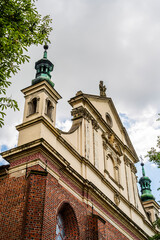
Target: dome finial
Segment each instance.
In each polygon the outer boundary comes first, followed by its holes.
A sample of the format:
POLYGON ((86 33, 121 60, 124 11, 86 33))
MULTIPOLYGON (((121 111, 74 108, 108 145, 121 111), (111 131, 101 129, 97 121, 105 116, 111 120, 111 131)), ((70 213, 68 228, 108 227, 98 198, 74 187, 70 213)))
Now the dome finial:
POLYGON ((142 168, 142 175, 145 176, 144 163, 144 158, 143 160, 142 155, 140 155, 140 160, 142 168))
POLYGON ((43 58, 47 59, 47 51, 49 47, 45 42, 45 45, 42 47, 45 49, 44 53, 43 58))

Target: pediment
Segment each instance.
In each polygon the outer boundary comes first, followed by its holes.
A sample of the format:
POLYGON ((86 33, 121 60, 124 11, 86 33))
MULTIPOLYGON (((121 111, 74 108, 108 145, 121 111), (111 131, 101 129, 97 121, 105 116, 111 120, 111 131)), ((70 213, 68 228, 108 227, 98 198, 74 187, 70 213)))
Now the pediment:
POLYGON ((77 94, 74 98, 70 99, 69 103, 70 103, 73 108, 72 113, 73 118, 77 118, 81 117, 88 118, 95 122, 94 125, 98 124, 103 130, 103 132, 109 136, 105 139, 108 139, 109 143, 115 148, 117 153, 122 154, 122 152, 120 146, 118 142, 120 141, 124 145, 128 147, 128 148, 134 156, 134 158, 138 160, 138 158, 131 142, 127 132, 121 121, 113 102, 111 98, 98 96, 94 95, 85 94, 80 91, 77 94))

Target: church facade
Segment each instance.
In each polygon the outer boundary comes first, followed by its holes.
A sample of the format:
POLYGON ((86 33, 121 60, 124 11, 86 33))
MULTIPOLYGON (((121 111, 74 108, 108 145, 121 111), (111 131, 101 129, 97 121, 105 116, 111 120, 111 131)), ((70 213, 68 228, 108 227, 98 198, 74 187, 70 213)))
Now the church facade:
POLYGON ((23 122, 16 127, 19 132, 18 146, 2 153, 3 158, 8 161, 10 165, 0 166, 1 191, 2 201, 0 215, 0 227, 1 231, 0 238, 4 240, 13 239, 18 240, 22 239, 47 240, 77 239, 84 240, 117 240, 145 240, 156 233, 152 224, 158 215, 159 205, 155 202, 150 190, 150 183, 143 174, 141 181, 143 199, 139 198, 135 164, 139 161, 133 146, 125 129, 120 120, 112 99, 106 96, 106 89, 101 80, 99 86, 100 92, 99 96, 86 94, 80 91, 68 101, 72 108, 72 127, 67 133, 56 128, 56 104, 61 97, 54 87, 50 73, 53 69, 53 65, 47 58, 47 46, 45 46, 44 57, 35 64, 37 72, 35 78, 30 86, 22 90, 25 97, 25 102, 23 122))

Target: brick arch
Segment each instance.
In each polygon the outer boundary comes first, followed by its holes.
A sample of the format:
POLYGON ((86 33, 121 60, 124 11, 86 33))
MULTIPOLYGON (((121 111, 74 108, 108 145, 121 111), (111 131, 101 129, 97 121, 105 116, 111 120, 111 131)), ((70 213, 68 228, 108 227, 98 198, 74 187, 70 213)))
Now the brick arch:
POLYGON ((68 202, 64 202, 59 208, 59 209, 57 213, 57 217, 59 213, 60 214, 63 220, 65 233, 65 238, 63 239, 78 240, 79 238, 79 229, 77 219, 74 211, 72 207, 68 202))

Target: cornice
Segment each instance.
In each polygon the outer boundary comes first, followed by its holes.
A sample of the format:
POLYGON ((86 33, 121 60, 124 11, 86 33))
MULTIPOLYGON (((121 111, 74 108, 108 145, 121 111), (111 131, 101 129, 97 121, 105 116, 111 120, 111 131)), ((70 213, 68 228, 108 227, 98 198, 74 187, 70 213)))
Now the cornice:
POLYGON ((26 95, 30 94, 30 92, 34 91, 32 92, 38 91, 42 89, 48 89, 46 90, 50 93, 51 97, 53 94, 55 98, 56 96, 56 100, 58 100, 62 98, 59 93, 54 89, 56 88, 52 88, 48 82, 44 80, 45 81, 42 81, 34 85, 32 85, 21 90, 24 95, 26 95))
POLYGON ((87 121, 91 121, 92 123, 93 129, 95 129, 97 131, 99 129, 99 125, 97 121, 90 113, 87 109, 82 106, 75 108, 71 111, 71 115, 73 116, 73 120, 72 118, 73 121, 77 119, 82 118, 86 119, 87 121))
POLYGON ((19 131, 29 127, 30 126, 40 123, 42 123, 56 136, 60 135, 60 133, 52 124, 51 126, 51 122, 50 124, 47 119, 42 116, 41 116, 39 117, 38 117, 23 123, 16 126, 16 129, 19 131))
POLYGON ((160 205, 154 200, 150 200, 143 202, 143 204, 144 207, 153 207, 153 205, 156 209, 157 207, 157 210, 160 210, 160 205), (148 205, 149 206, 147 206, 147 205, 148 205))

